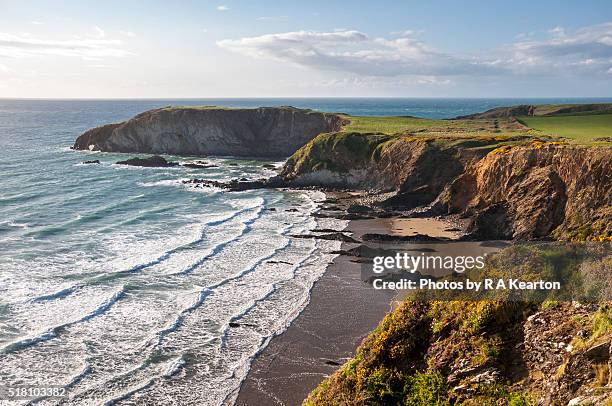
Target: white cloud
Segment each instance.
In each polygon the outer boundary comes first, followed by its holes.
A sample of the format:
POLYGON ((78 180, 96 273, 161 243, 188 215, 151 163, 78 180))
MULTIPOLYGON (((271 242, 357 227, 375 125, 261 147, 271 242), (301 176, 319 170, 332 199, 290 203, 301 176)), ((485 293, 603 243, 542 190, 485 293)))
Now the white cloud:
POLYGON ((572 32, 559 27, 550 30, 546 40, 523 40, 499 49, 495 49, 475 55, 454 55, 437 50, 416 37, 421 32, 408 30, 394 33, 396 38, 374 38, 356 30, 337 30, 329 32, 297 31, 218 41, 217 45, 224 49, 251 57, 275 60, 320 70, 337 71, 365 76, 419 76, 420 83, 446 84, 449 77, 461 75, 480 77, 491 75, 555 74, 566 75, 607 74, 612 68, 612 23, 586 27, 572 32))
POLYGON ((215 8, 219 11, 228 11, 229 9, 230 8, 224 5, 220 5, 215 8))
POLYGON ((266 35, 235 40, 224 40, 216 42, 219 47, 238 53, 256 58, 271 59, 319 69, 341 71, 368 76, 424 75, 429 76, 466 74, 477 72, 481 74, 490 73, 501 68, 476 59, 454 57, 434 50, 419 40, 407 37, 391 39, 379 38, 370 38, 367 34, 353 30, 342 30, 329 32, 300 31, 266 35))
POLYGON ((119 40, 92 38, 80 38, 68 40, 53 40, 14 35, 0 32, 0 56, 16 58, 42 56, 48 55, 74 57, 78 57, 89 60, 107 57, 124 57, 132 54, 123 48, 123 42, 119 40))
POLYGON ((120 30, 119 32, 120 34, 131 38, 136 37, 136 34, 134 32, 130 31, 120 30))
POLYGON ((43 23, 39 21, 31 21, 31 24, 36 25, 42 25, 43 23))
POLYGON ((612 66, 612 23, 603 24, 585 27, 573 32, 568 32, 561 27, 556 27, 549 31, 552 36, 548 40, 518 42, 510 46, 511 56, 507 59, 521 69, 529 68, 535 71, 549 74, 553 71, 565 73, 583 73, 587 72, 597 74, 607 72, 612 66), (572 69, 581 66, 583 71, 572 69))
POLYGON ((106 35, 105 31, 100 28, 101 27, 95 26, 94 25, 94 29, 96 32, 96 36, 99 38, 104 38, 106 35))
POLYGON ((549 30, 550 33, 554 35, 561 36, 565 35, 565 31, 563 27, 558 26, 549 30))
POLYGON ((393 31, 389 33, 392 35, 402 37, 410 37, 422 35, 424 32, 424 30, 405 30, 403 31, 393 31))

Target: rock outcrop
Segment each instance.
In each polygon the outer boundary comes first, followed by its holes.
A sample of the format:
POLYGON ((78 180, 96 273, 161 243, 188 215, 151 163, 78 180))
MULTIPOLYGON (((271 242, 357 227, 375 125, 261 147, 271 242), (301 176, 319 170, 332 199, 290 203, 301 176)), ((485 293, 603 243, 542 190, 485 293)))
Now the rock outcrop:
POLYGON ((168 167, 179 166, 179 162, 174 162, 168 161, 164 158, 160 156, 152 156, 147 158, 140 158, 136 157, 121 161, 116 162, 119 165, 123 165, 145 167, 168 167))
POLYGON ((250 109, 231 109, 211 107, 170 107, 151 110, 140 114, 125 122, 104 125, 90 130, 78 137, 73 148, 81 150, 202 156, 212 155, 262 157, 287 157, 320 133, 339 130, 344 120, 338 115, 286 107, 277 107, 250 109))

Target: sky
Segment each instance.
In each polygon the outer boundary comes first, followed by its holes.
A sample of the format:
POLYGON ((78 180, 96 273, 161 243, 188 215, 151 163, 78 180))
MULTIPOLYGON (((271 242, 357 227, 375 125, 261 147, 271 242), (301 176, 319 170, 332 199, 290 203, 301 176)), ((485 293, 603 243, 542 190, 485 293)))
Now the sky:
POLYGON ((612 97, 612 0, 526 1, 412 1, 319 1, 239 1, 235 0, 163 1, 114 0, 96 1, 0 1, 0 97, 13 98, 205 98, 262 97, 612 97))

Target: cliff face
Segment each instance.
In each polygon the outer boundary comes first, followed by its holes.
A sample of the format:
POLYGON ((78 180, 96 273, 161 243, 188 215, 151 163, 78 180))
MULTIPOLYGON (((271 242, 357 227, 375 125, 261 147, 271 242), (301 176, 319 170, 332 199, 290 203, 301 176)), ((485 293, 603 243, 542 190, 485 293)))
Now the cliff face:
POLYGON ((296 185, 303 185, 395 191, 395 195, 382 204, 406 209, 433 203, 433 209, 436 214, 452 214, 472 218, 468 231, 477 239, 532 239, 553 235, 558 238, 575 239, 600 239, 612 236, 612 166, 612 148, 604 147, 598 148, 534 142, 523 146, 488 148, 484 139, 461 140, 408 137, 392 137, 377 135, 326 134, 312 141, 289 159, 282 173, 286 180, 296 185))
MULTIPOLYGON (((396 191, 397 195, 386 203, 390 205, 408 206, 412 207, 429 203, 439 195, 447 184, 462 172, 467 163, 485 154, 486 150, 476 152, 460 148, 455 148, 443 142, 437 142, 421 137, 398 137, 375 134, 362 134, 341 133, 322 135, 313 140, 289 158, 281 174, 290 183, 297 186, 316 186, 344 188, 369 189, 383 192, 396 191)), ((482 141, 475 140, 476 145, 482 141)))
POLYGON ((284 157, 290 155, 320 133, 340 130, 343 121, 338 115, 315 112, 287 107, 246 109, 200 108, 181 108, 164 108, 147 111, 125 122, 106 125, 89 130, 77 138, 73 149, 104 151, 104 152, 129 152, 182 155, 221 155, 263 157, 284 157))
POLYGON ((588 238, 596 239, 611 235, 612 205, 612 171, 612 148, 596 148, 556 145, 514 147, 507 151, 493 152, 469 168, 449 185, 438 200, 437 205, 444 213, 460 213, 474 218, 470 229, 481 238, 504 238, 527 239, 547 236, 552 233, 559 238, 579 239, 588 238))

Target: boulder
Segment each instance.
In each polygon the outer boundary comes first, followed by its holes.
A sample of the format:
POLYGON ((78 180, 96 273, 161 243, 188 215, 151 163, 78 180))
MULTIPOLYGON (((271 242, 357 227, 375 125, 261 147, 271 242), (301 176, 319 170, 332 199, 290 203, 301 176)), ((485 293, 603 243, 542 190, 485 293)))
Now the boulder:
POLYGON ((180 165, 176 162, 167 161, 166 159, 160 156, 155 155, 147 158, 137 158, 137 157, 122 161, 118 161, 117 164, 122 165, 136 166, 143 167, 172 167, 180 165))

